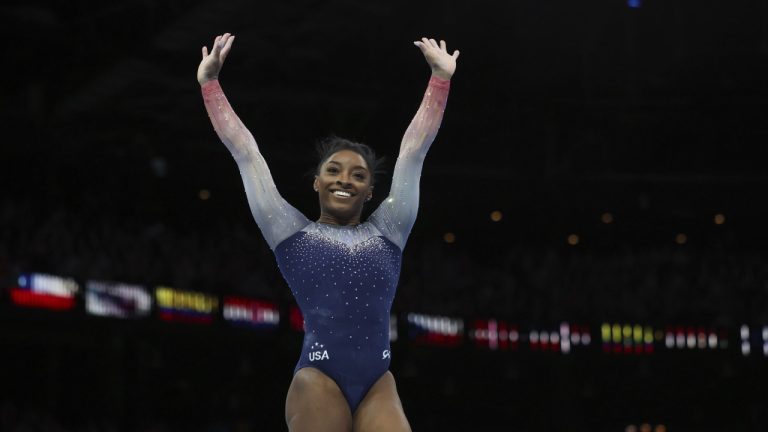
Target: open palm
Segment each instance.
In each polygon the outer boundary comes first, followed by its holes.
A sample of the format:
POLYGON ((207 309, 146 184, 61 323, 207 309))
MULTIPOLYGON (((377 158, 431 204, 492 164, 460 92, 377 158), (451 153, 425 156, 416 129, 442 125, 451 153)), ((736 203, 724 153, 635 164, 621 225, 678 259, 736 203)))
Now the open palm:
POLYGON ((456 60, 460 53, 457 49, 451 54, 448 53, 445 40, 440 40, 439 45, 435 39, 428 39, 425 37, 420 40, 413 43, 420 48, 433 72, 433 73, 441 78, 448 79, 454 74, 456 67, 456 60))
POLYGON ((202 59, 197 72, 197 79, 201 85, 205 82, 213 79, 217 79, 224 62, 231 49, 235 36, 228 33, 216 37, 210 55, 206 46, 202 46, 202 59))

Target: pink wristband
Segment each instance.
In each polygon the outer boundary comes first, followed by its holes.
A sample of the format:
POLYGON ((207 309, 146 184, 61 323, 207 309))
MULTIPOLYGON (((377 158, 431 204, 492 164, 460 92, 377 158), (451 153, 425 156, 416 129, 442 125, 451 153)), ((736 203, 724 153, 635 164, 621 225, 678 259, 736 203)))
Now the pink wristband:
POLYGON ((206 96, 210 95, 214 93, 222 92, 221 87, 217 79, 213 79, 208 81, 201 85, 201 90, 203 95, 206 96))
POLYGON ((450 79, 446 80, 433 75, 432 75, 429 82, 429 85, 445 89, 448 89, 450 86, 450 79))

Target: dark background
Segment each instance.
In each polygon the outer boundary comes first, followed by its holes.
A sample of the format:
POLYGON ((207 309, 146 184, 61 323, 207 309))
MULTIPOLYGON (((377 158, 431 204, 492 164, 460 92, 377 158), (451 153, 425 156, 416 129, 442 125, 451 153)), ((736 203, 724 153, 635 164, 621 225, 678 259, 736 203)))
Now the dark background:
MULTIPOLYGON (((314 165, 313 142, 332 133, 369 144, 394 163, 402 135, 421 99, 430 72, 413 41, 423 36, 444 39, 461 53, 441 131, 431 148, 422 173, 420 213, 406 249, 394 313, 418 312, 466 317, 496 317, 530 325, 553 326, 564 320, 598 324, 602 321, 728 328, 736 342, 739 325, 768 326, 766 152, 768 134, 768 3, 762 1, 647 1, 632 9, 624 0, 521 2, 190 1, 34 2, 3 6, 3 130, 0 211, 0 277, 6 290, 21 271, 46 272, 85 279, 96 278, 263 298, 287 307, 292 301, 272 255, 250 216, 237 167, 210 127, 195 77, 201 48, 226 31, 238 36, 220 78, 229 100, 257 140, 283 196, 312 220, 320 215, 308 172, 314 165), (570 233, 580 236, 577 246, 566 243, 570 233), (496 209, 504 215, 498 223, 488 217, 496 209), (600 222, 604 212, 613 214, 613 224, 600 222), (445 232, 455 233, 455 243, 443 242, 445 232), (725 215, 724 225, 712 223, 717 213, 725 215)), ((284 398, 302 338, 286 328, 266 335, 216 325, 210 328, 86 318, 81 311, 60 314, 14 308, 5 294, 0 298, 1 428, 12 430, 282 430, 284 398)), ((767 357, 742 357, 735 347, 727 352, 659 352, 650 356, 608 356, 596 348, 571 355, 487 352, 464 346, 452 349, 415 346, 403 338, 394 344, 393 368, 405 409, 415 430, 621 431, 631 424, 665 425, 669 431, 768 430, 767 357)), ((389 188, 384 177, 366 217, 389 188)))

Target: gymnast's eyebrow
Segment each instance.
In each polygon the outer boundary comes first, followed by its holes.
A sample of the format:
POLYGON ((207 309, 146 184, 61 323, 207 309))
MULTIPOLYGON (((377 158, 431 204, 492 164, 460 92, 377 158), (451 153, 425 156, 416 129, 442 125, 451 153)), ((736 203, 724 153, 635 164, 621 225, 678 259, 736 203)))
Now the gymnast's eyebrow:
MULTIPOLYGON (((359 165, 352 167, 355 168, 360 168, 367 171, 368 170, 364 167, 359 165)), ((341 165, 341 163, 336 161, 328 161, 328 163, 334 163, 340 165, 341 165)))

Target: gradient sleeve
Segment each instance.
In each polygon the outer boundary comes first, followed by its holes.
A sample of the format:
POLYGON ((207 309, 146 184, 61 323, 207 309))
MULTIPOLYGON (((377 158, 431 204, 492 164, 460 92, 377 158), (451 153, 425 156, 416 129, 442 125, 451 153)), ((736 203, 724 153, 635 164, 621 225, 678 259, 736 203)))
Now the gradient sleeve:
POLYGON ((419 182, 424 159, 440 127, 450 87, 450 81, 432 76, 420 106, 404 135, 395 166, 389 195, 372 214, 369 219, 383 235, 403 250, 417 215, 419 199, 419 182))
POLYGON ((217 79, 211 80, 201 86, 205 106, 216 133, 229 150, 237 163, 244 185, 248 202, 253 216, 269 246, 273 251, 278 244, 311 223, 306 217, 282 198, 275 185, 269 169, 252 135, 237 116, 228 102, 217 79))

